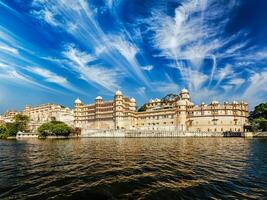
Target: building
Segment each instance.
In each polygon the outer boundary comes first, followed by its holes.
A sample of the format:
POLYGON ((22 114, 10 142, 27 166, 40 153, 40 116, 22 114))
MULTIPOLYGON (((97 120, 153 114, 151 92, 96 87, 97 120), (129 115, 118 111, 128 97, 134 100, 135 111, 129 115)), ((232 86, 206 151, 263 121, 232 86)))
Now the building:
POLYGON ((141 112, 137 112, 135 99, 130 99, 122 95, 121 91, 116 92, 113 100, 105 101, 100 96, 96 97, 95 102, 87 105, 82 103, 79 99, 76 99, 74 106, 75 126, 84 129, 116 129, 139 130, 162 130, 169 131, 176 130, 181 131, 204 132, 224 132, 228 131, 239 132, 244 132, 244 126, 248 121, 248 104, 242 101, 238 103, 235 101, 231 103, 225 102, 221 104, 217 101, 213 101, 209 104, 203 103, 199 105, 195 105, 191 100, 189 93, 186 89, 182 89, 179 95, 174 95, 169 98, 151 100, 151 101, 145 104, 145 109, 141 112))
POLYGON ((61 121, 69 125, 69 126, 73 126, 74 118, 73 110, 70 109, 57 104, 47 103, 49 104, 44 104, 33 107, 26 105, 23 111, 23 114, 29 116, 30 120, 29 125, 30 130, 33 131, 37 130, 38 127, 44 123, 54 120, 61 121))
POLYGON ((4 124, 5 123, 4 119, 2 115, 0 115, 0 125, 4 124))
POLYGON ((96 97, 94 103, 90 104, 84 104, 78 99, 75 100, 74 105, 75 126, 80 128, 91 129, 130 129, 135 128, 135 123, 136 103, 134 98, 130 99, 122 95, 121 91, 116 91, 115 95, 113 100, 103 101, 101 96, 96 97))
POLYGON ((213 101, 209 104, 203 103, 199 105, 196 105, 191 101, 189 93, 186 89, 183 89, 177 97, 166 100, 161 100, 157 99, 149 102, 146 107, 147 107, 146 111, 142 112, 138 112, 136 115, 137 121, 137 129, 154 130, 177 130, 181 131, 204 132, 224 132, 228 131, 239 132, 244 132, 244 126, 248 121, 248 104, 244 102, 239 103, 235 101, 231 103, 225 102, 221 104, 217 101, 213 101))
POLYGON ((8 123, 14 122, 15 121, 14 118, 17 114, 20 114, 20 112, 16 110, 8 110, 10 111, 6 111, 1 118, 0 117, 1 122, 8 123))

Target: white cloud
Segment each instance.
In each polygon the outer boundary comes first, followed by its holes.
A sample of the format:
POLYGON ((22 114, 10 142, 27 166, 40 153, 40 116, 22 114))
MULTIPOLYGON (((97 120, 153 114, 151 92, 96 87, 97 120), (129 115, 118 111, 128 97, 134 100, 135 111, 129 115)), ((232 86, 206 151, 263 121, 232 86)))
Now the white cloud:
POLYGON ((179 91, 179 87, 176 83, 164 82, 153 82, 152 85, 154 89, 155 90, 163 94, 173 93, 177 93, 179 91))
POLYGON ((0 45, 0 51, 11 53, 15 55, 19 55, 19 54, 18 50, 12 47, 7 46, 3 45, 0 45))
POLYGON ((152 65, 148 65, 146 66, 142 66, 141 69, 145 71, 149 71, 153 70, 154 67, 152 65))
POLYGON ((64 56, 72 62, 69 65, 70 68, 81 76, 79 77, 89 83, 95 83, 101 86, 109 91, 113 92, 119 88, 118 82, 120 78, 121 74, 116 69, 101 67, 103 66, 89 65, 88 64, 88 63, 95 60, 97 58, 95 58, 91 55, 87 53, 83 52, 72 46, 69 46, 66 51, 62 52, 64 56))
POLYGON ((52 72, 46 69, 38 67, 28 67, 27 70, 42 77, 48 82, 55 83, 62 86, 67 88, 69 87, 69 83, 68 83, 67 79, 52 72))
POLYGON ((232 65, 227 64, 225 67, 218 69, 216 75, 215 73, 214 79, 218 80, 217 81, 216 85, 214 86, 216 87, 220 85, 221 81, 225 79, 226 78, 233 77, 234 75, 234 71, 232 65))
POLYGON ((4 81, 6 83, 13 83, 21 85, 21 84, 26 85, 29 87, 33 87, 36 89, 41 89, 50 92, 55 92, 60 93, 60 92, 51 88, 45 86, 33 80, 29 77, 19 72, 13 68, 10 67, 9 69, 1 72, 0 75, 1 80, 0 81, 4 81))
POLYGON ((251 106, 254 106, 259 103, 264 101, 265 103, 267 100, 266 94, 267 92, 267 71, 266 69, 263 71, 252 74, 248 81, 248 86, 245 91, 243 95, 243 98, 247 100, 247 101, 251 103, 251 106))
POLYGON ((125 58, 131 62, 133 62, 138 51, 137 47, 123 38, 121 37, 112 37, 113 43, 112 41, 112 46, 116 48, 125 58))
POLYGON ((238 86, 243 85, 241 84, 245 83, 245 79, 241 78, 235 78, 231 79, 228 83, 228 84, 238 86))
POLYGON ((140 96, 145 97, 146 93, 146 87, 139 87, 138 89, 137 87, 137 92, 140 96))
POLYGON ((53 12, 46 8, 43 9, 38 11, 34 11, 31 13, 37 17, 37 18, 42 19, 48 23, 49 24, 53 26, 60 26, 60 24, 55 18, 55 16, 53 12))

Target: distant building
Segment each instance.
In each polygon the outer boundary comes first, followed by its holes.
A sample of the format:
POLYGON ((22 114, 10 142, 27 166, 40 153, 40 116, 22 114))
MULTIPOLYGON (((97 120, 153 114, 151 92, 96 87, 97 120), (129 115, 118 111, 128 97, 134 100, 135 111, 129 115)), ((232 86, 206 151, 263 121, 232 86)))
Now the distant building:
POLYGON ((3 114, 2 118, 0 118, 1 121, 5 123, 9 123, 14 122, 14 117, 18 114, 20 114, 20 112, 15 110, 9 110, 11 111, 7 111, 3 114))
POLYGON ((82 103, 79 99, 76 99, 74 105, 75 126, 84 129, 121 129, 154 130, 173 130, 186 131, 209 132, 224 132, 229 131, 240 132, 244 131, 244 126, 248 120, 248 104, 244 102, 237 102, 235 101, 231 103, 225 102, 221 104, 217 101, 213 101, 207 105, 203 103, 199 105, 195 105, 191 101, 189 93, 185 88, 179 93, 181 94, 165 99, 158 99, 152 100, 146 104, 144 111, 140 112, 136 112, 136 103, 134 98, 130 99, 122 95, 121 91, 116 92, 113 100, 105 101, 100 96, 96 97, 95 102, 87 105, 82 103))
POLYGON ((5 123, 4 119, 2 115, 0 115, 0 125, 5 123))
POLYGON ((29 116, 30 120, 29 125, 30 130, 33 131, 37 130, 38 127, 44 123, 54 120, 61 121, 71 126, 73 126, 74 118, 73 110, 64 107, 60 105, 49 103, 48 104, 44 104, 33 107, 26 105, 23 111, 23 114, 29 116))

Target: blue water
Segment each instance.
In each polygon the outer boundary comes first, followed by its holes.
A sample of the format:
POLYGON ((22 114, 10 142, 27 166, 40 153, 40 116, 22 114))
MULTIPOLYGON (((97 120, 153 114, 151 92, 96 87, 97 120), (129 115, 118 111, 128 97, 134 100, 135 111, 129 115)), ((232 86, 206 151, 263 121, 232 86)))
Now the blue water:
POLYGON ((40 140, 39 139, 11 141, 0 140, 0 199, 165 199, 262 199, 267 198, 267 139, 219 138, 148 138, 110 139, 106 138, 90 139, 85 139, 57 140, 40 140))

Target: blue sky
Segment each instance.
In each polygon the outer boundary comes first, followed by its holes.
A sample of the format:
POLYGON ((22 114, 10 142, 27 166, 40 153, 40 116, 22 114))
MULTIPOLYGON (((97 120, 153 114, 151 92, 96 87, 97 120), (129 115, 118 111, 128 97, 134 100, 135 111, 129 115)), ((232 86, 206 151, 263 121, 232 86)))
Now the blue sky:
POLYGON ((190 91, 193 102, 198 103, 203 101, 207 103, 213 100, 225 101, 246 100, 252 107, 259 103, 267 100, 267 0, 132 0, 21 0, 0 0, 0 112, 13 108, 22 109, 25 104, 36 105, 41 103, 52 102, 72 107, 74 99, 78 97, 85 103, 93 102, 95 97, 100 95, 107 99, 112 99, 115 90, 120 89, 126 96, 137 98, 138 106, 152 98, 160 98, 169 93, 176 93, 184 87, 190 91))

